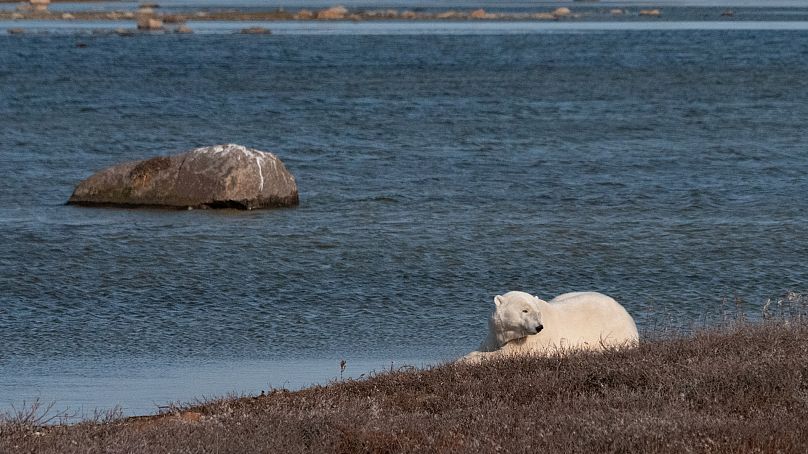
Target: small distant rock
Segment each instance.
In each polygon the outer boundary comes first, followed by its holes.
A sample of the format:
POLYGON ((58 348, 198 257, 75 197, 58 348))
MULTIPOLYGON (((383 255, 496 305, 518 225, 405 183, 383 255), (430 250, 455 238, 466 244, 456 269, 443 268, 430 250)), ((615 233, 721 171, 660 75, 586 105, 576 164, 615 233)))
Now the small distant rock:
POLYGON ((533 19, 542 20, 556 20, 558 16, 556 16, 551 13, 536 13, 531 16, 533 19))
POLYGON ((311 10, 305 9, 300 9, 293 17, 297 20, 309 20, 313 19, 315 15, 314 14, 311 10))
POLYGON ((450 10, 451 11, 447 11, 439 13, 435 16, 435 18, 441 20, 454 19, 461 18, 462 14, 456 11, 450 10))
POLYGON ((659 17, 661 16, 661 11, 658 9, 647 9, 643 10, 640 10, 639 13, 640 16, 659 17))
POLYGON ((569 8, 565 7, 560 7, 555 9, 552 13, 553 16, 558 17, 565 17, 570 15, 571 14, 571 10, 569 8))
POLYGON ((134 31, 130 30, 131 29, 120 28, 116 28, 114 32, 120 36, 134 36, 134 31))
POLYGON ((32 6, 35 12, 36 11, 42 12, 47 10, 49 5, 52 2, 49 0, 29 0, 29 2, 32 6))
POLYGON ((8 30, 7 28, 7 33, 10 35, 24 34, 24 30, 21 28, 9 28, 8 30))
POLYGON ((154 11, 149 4, 141 5, 135 16, 137 21, 137 28, 140 30, 162 30, 164 25, 162 19, 154 14, 154 11))
POLYGON ((499 14, 492 13, 488 13, 483 9, 479 9, 472 12, 469 17, 473 19, 483 19, 487 20, 498 19, 501 17, 499 14))
POLYGON ((330 8, 322 10, 317 13, 317 19, 328 20, 335 20, 344 19, 348 12, 346 8, 342 6, 335 6, 330 8))
POLYGON ((418 17, 416 13, 412 11, 406 10, 401 13, 400 18, 405 19, 415 19, 418 17))
POLYGON ((163 20, 164 24, 181 24, 186 22, 186 20, 185 16, 181 15, 162 15, 161 18, 163 20))
POLYGON ((149 30, 154 31, 163 29, 163 22, 161 19, 154 17, 140 17, 137 22, 137 28, 141 30, 149 30))
POLYGON ((144 8, 148 8, 155 9, 160 7, 160 5, 156 3, 152 2, 142 2, 139 4, 139 8, 143 9, 144 8))
POLYGON ((272 33, 269 29, 262 27, 254 26, 256 27, 252 27, 241 29, 240 32, 242 34, 250 34, 267 35, 272 33))
POLYGON ((66 20, 74 20, 75 18, 75 16, 69 13, 64 13, 61 15, 61 19, 66 20))
POLYGON ((480 9, 475 10, 470 13, 470 17, 473 19, 484 19, 486 15, 486 13, 484 9, 480 8, 480 9))
POLYGON ((619 8, 615 8, 610 10, 610 14, 614 16, 619 16, 624 14, 625 12, 624 10, 619 8))
POLYGON ((193 30, 189 27, 188 26, 183 24, 178 27, 175 31, 176 33, 185 34, 192 34, 193 30))
POLYGON ((24 19, 25 16, 22 14, 15 12, 11 14, 11 19, 13 20, 17 20, 24 19))
POLYGON ((359 13, 364 17, 362 18, 371 19, 383 18, 385 17, 384 12, 383 10, 366 10, 368 11, 363 11, 359 13))
POLYGON ((733 17, 734 15, 734 11, 730 9, 726 9, 728 10, 724 10, 721 15, 723 17, 733 17))
POLYGON ((79 183, 67 203, 88 206, 117 206, 126 207, 151 206, 181 208, 233 208, 248 209, 297 206, 299 202, 297 186, 294 178, 280 159, 273 154, 256 150, 233 144, 227 144, 198 148, 176 155, 155 157, 150 159, 120 164, 100 171, 79 183))

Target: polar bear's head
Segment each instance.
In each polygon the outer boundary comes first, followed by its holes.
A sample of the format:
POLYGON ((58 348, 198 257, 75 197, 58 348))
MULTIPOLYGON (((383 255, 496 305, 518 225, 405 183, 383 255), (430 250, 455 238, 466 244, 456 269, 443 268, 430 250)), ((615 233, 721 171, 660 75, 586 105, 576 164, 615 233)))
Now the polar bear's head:
POLYGON ((495 308, 489 321, 490 329, 495 333, 497 342, 500 346, 510 341, 539 333, 543 329, 542 320, 538 298, 525 292, 512 291, 502 295, 497 295, 494 299, 495 308))

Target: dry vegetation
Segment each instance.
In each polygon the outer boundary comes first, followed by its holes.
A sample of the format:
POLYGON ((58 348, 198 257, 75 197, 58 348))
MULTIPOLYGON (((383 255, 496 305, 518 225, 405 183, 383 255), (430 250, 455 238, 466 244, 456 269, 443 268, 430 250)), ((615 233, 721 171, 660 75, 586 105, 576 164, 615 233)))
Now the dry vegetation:
POLYGON ((295 392, 274 391, 265 396, 218 400, 182 409, 166 415, 42 427, 35 423, 36 416, 8 418, 0 426, 0 452, 151 452, 459 452, 779 452, 808 453, 808 321, 799 316, 756 323, 736 322, 687 337, 650 340, 634 351, 580 354, 562 358, 526 358, 487 362, 481 365, 445 365, 429 370, 403 370, 356 381, 352 380, 295 392))

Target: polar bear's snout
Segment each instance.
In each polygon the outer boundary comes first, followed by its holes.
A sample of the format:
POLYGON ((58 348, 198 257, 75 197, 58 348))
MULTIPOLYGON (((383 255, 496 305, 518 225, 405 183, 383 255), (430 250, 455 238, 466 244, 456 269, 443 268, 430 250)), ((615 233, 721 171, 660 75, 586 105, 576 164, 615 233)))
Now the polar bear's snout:
POLYGON ((542 331, 544 327, 542 326, 544 325, 541 324, 537 325, 535 329, 536 329, 536 333, 538 333, 542 331))

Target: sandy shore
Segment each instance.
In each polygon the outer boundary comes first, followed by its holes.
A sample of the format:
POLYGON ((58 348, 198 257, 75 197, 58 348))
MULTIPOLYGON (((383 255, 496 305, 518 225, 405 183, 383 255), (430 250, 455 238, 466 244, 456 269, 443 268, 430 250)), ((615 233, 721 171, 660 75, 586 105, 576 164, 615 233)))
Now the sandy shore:
POLYGON ((275 389, 259 396, 221 399, 175 409, 163 415, 131 418, 100 417, 97 422, 41 427, 34 418, 19 417, 0 423, 0 452, 72 453, 77 452, 625 452, 808 452, 808 319, 798 318, 754 324, 743 322, 681 338, 672 335, 645 342, 637 350, 545 358, 519 358, 487 362, 480 365, 444 365, 428 370, 403 369, 360 380, 349 380, 292 392, 275 389))

